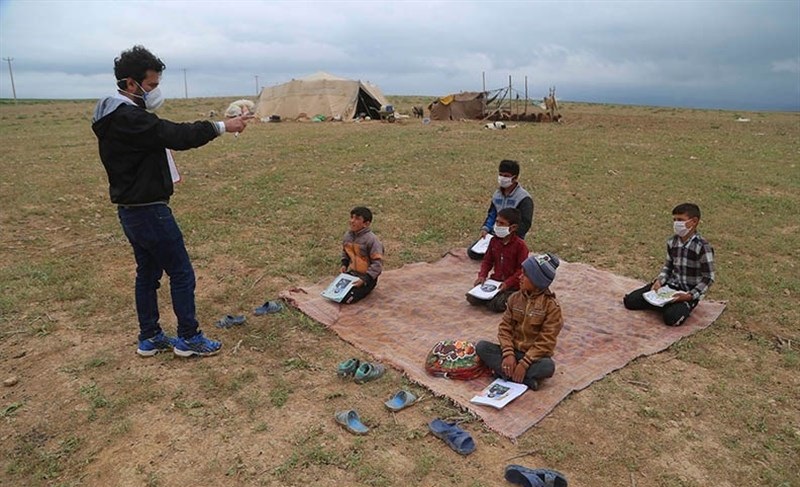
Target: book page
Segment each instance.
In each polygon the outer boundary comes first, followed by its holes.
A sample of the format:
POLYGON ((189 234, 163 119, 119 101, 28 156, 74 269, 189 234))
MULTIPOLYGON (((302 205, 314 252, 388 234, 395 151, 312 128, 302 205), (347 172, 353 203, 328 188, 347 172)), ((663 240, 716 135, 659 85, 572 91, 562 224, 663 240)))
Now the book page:
POLYGON ((490 406, 501 409, 509 403, 524 393, 529 388, 524 384, 516 383, 500 379, 496 379, 477 395, 472 398, 470 402, 477 404, 490 406))
POLYGON ((170 149, 166 149, 165 148, 171 177, 173 183, 177 183, 182 181, 182 178, 179 173, 173 157, 172 153, 170 149))
POLYGON ((494 236, 490 234, 488 234, 482 238, 475 243, 471 248, 472 251, 478 254, 485 254, 488 249, 490 241, 494 236))
POLYGON ((650 303, 656 306, 663 306, 671 301, 677 293, 682 292, 674 289, 669 286, 662 286, 656 291, 650 290, 642 296, 650 303))
POLYGON ((484 300, 490 300, 499 293, 500 289, 501 282, 490 279, 488 279, 482 284, 480 284, 471 289, 468 293, 469 294, 477 298, 484 300))

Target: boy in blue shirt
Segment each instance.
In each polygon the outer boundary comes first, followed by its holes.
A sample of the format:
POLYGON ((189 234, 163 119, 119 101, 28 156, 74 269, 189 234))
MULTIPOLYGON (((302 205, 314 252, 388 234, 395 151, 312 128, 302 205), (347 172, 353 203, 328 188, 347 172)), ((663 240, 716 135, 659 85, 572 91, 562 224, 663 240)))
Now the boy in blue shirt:
MULTIPOLYGON (((534 205, 532 197, 518 182, 520 167, 517 161, 505 159, 500 162, 498 170, 498 188, 492 196, 486 218, 481 228, 479 240, 492 232, 499 211, 504 208, 515 208, 519 210, 521 217, 516 232, 520 238, 524 239, 532 224, 533 219, 534 205)), ((484 256, 471 250, 474 243, 467 248, 467 255, 474 260, 481 260, 484 256)))

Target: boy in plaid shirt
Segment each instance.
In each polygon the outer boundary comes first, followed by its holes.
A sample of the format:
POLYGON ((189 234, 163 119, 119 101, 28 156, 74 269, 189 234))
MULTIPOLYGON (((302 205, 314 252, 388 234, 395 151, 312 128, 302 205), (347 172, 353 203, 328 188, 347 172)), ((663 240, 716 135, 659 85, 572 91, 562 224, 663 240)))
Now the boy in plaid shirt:
POLYGON ((625 307, 631 310, 653 309, 662 311, 664 323, 669 326, 680 326, 704 296, 715 279, 713 247, 697 231, 701 214, 698 206, 691 203, 684 203, 677 206, 672 210, 674 235, 667 240, 667 258, 657 278, 651 283, 626 295, 623 300, 625 307), (674 289, 681 291, 671 301, 660 307, 651 304, 642 296, 650 290, 656 290, 667 284, 674 289))

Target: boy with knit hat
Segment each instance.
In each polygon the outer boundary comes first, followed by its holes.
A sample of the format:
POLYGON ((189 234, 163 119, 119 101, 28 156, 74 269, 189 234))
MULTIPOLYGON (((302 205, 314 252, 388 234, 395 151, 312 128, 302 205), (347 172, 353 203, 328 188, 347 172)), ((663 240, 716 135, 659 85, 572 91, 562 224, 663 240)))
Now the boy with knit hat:
POLYGON ((520 290, 511 296, 499 327, 498 335, 499 345, 485 341, 477 342, 476 351, 481 360, 499 376, 507 380, 527 385, 531 390, 538 390, 540 380, 554 376, 555 366, 552 357, 556 344, 557 337, 564 325, 560 306, 555 295, 549 288, 555 277, 556 270, 560 263, 558 257, 550 253, 529 256, 522 264, 522 274, 520 278, 520 290))

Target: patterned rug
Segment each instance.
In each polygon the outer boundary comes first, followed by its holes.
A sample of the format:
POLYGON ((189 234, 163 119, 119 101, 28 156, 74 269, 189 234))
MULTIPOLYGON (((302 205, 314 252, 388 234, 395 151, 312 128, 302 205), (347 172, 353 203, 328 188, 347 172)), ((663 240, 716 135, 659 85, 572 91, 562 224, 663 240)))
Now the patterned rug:
POLYGON ((497 342, 497 328, 502 316, 468 304, 463 297, 477 275, 479 263, 468 258, 463 248, 450 252, 436 263, 416 263, 383 273, 375 290, 365 300, 353 305, 339 305, 319 296, 332 278, 311 286, 284 291, 281 296, 305 314, 334 330, 341 338, 382 362, 397 368, 413 381, 430 389, 434 394, 446 396, 481 417, 489 428, 507 437, 516 438, 541 420, 572 392, 580 390, 638 357, 659 352, 680 339, 707 327, 717 319, 724 309, 726 303, 703 300, 681 327, 666 327, 656 312, 625 310, 622 304, 624 294, 643 285, 640 281, 597 269, 589 265, 562 261, 552 288, 560 302, 565 321, 553 359, 557 363, 555 376, 544 381, 540 390, 528 392, 501 410, 472 404, 468 401, 490 382, 490 377, 468 381, 456 381, 428 376, 424 368, 425 357, 435 343, 443 339, 486 340, 497 342))

